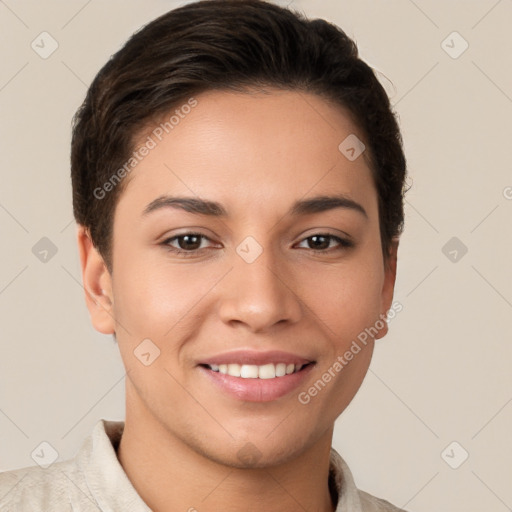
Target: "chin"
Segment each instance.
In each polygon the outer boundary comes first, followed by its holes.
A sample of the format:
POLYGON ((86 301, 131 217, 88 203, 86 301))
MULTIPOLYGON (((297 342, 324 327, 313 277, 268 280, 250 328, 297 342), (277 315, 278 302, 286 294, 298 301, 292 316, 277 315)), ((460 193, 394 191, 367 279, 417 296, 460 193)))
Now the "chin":
POLYGON ((259 436, 252 436, 249 438, 240 439, 230 444, 224 444, 222 452, 212 451, 212 445, 207 445, 199 450, 201 455, 217 463, 230 467, 240 469, 260 469, 279 466, 284 464, 300 456, 315 441, 303 442, 296 436, 288 431, 283 438, 277 436, 271 441, 269 440, 268 433, 263 433, 259 436))

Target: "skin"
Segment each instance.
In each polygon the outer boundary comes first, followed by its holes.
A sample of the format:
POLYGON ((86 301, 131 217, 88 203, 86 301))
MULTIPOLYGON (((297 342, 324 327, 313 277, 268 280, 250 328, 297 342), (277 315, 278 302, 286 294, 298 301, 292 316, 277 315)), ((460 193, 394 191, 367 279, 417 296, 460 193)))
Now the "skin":
MULTIPOLYGON (((154 511, 195 509, 202 511, 266 510, 271 511, 334 511, 327 484, 334 422, 354 397, 367 371, 374 346, 373 338, 306 406, 298 402, 297 393, 308 389, 350 346, 353 340, 391 307, 395 278, 398 240, 394 242, 389 263, 384 262, 381 248, 377 195, 365 154, 350 162, 337 147, 351 133, 365 140, 345 110, 315 95, 270 89, 267 94, 215 91, 197 95, 198 104, 132 172, 116 208, 113 233, 113 271, 111 275, 85 229, 79 225, 78 240, 87 303, 94 328, 105 334, 115 333, 126 370, 126 422, 117 457, 140 496, 154 511), (213 387, 197 366, 199 360, 234 349, 281 350, 306 356, 316 363, 300 388, 272 402, 250 402, 233 398, 213 387), (228 212, 227 218, 216 218, 167 207, 142 215, 147 205, 164 193, 219 201, 228 212), (301 216, 286 214, 295 200, 342 193, 361 205, 368 215, 343 207, 301 216), (165 245, 164 240, 188 232, 199 232, 206 237, 191 258, 170 252, 170 247, 191 247, 176 240, 165 245), (147 337, 160 349, 160 356, 147 367, 133 354, 136 347, 147 337), (264 249, 253 263, 246 262, 235 249, 249 235, 264 249), (353 240, 355 247, 345 248, 329 237, 318 250, 308 237, 325 233, 353 240), (259 455, 255 463, 242 460, 237 454, 244 446, 259 455)), ((388 333, 386 323, 374 339, 388 333)))

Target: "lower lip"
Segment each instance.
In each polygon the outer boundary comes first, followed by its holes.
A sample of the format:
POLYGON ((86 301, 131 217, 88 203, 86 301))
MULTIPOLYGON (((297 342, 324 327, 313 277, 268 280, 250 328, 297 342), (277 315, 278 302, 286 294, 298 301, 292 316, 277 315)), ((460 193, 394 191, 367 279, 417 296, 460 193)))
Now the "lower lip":
POLYGON ((314 365, 309 364, 298 372, 283 376, 269 379, 249 378, 234 377, 229 375, 214 371, 204 367, 199 367, 200 370, 223 391, 229 395, 240 400, 255 402, 268 402, 276 400, 290 393, 299 387, 308 376, 314 365))

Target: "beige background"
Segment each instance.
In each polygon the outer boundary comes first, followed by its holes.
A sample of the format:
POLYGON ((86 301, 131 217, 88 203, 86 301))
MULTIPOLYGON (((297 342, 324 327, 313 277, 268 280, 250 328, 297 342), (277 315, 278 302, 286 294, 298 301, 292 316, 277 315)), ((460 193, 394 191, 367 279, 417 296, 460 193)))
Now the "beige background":
MULTIPOLYGON (((359 487, 412 511, 504 511, 512 509, 512 375, 511 370, 512 348, 512 188, 511 157, 512 74, 511 1, 373 0, 286 0, 279 3, 334 22, 356 39, 363 57, 378 70, 400 116, 412 187, 407 196, 406 227, 399 254, 399 273, 395 297, 405 308, 390 324, 390 334, 378 343, 370 371, 357 398, 337 423, 334 445, 349 463, 359 487), (443 248, 452 237, 458 237, 457 261, 443 248), (457 470, 449 467, 460 462, 465 449, 470 456, 457 470), (464 40, 470 45, 458 58, 452 58, 464 48, 464 40), (462 243, 469 251, 461 257, 462 243)), ((61 459, 72 457, 99 418, 124 419, 124 370, 112 338, 96 333, 90 325, 83 298, 73 224, 68 160, 71 118, 96 72, 135 30, 158 15, 185 2, 165 0, 136 1, 0 0, 1 63, 0 78, 0 142, 1 146, 0 225, 2 263, 0 267, 0 471, 34 464, 30 454, 44 439, 55 447, 61 459), (58 42, 58 49, 44 60, 30 46, 44 30, 58 42), (44 263, 31 250, 43 236, 50 239, 58 251, 44 263)))

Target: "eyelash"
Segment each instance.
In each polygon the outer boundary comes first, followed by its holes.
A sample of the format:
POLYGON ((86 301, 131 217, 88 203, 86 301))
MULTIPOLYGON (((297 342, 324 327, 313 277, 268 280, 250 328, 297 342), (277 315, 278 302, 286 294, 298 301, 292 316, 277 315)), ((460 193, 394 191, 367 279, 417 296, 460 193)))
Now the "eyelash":
MULTIPOLYGON (((171 237, 163 241, 161 245, 165 246, 168 251, 177 255, 181 255, 185 257, 191 257, 196 255, 206 248, 191 250, 185 250, 170 246, 170 242, 189 236, 199 237, 203 240, 209 240, 209 238, 200 233, 188 232, 171 237)), ((315 253, 329 253, 333 251, 352 248, 356 245, 351 241, 329 233, 316 233, 301 240, 301 242, 308 240, 315 237, 324 237, 338 242, 339 246, 334 248, 322 249, 307 249, 315 253)))

